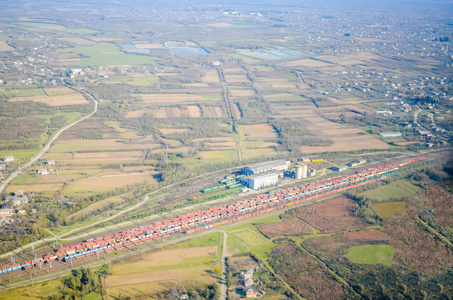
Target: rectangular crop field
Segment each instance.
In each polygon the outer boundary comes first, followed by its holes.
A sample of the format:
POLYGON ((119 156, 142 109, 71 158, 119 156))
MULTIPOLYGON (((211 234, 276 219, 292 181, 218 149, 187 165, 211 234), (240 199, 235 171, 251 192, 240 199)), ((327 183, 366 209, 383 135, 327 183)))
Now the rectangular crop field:
POLYGON ((134 96, 140 99, 147 104, 156 104, 163 105, 167 104, 184 103, 190 103, 209 102, 213 102, 221 100, 221 95, 217 95, 220 97, 210 98, 206 98, 202 96, 204 95, 198 94, 134 94, 134 96))
POLYGON ((402 215, 406 214, 406 203, 404 202, 389 202, 385 203, 378 203, 373 205, 375 208, 379 216, 380 217, 384 219, 397 215, 402 215))
POLYGON ((114 163, 129 161, 136 161, 140 160, 143 156, 143 151, 118 151, 116 152, 98 152, 76 153, 72 154, 68 153, 52 153, 45 155, 45 159, 51 159, 60 161, 64 161, 66 163, 105 163, 109 162, 114 163))
POLYGON ((361 195, 378 200, 397 199, 401 199, 405 197, 415 195, 420 189, 420 187, 413 185, 409 181, 405 180, 400 180, 389 183, 391 184, 380 187, 376 189, 363 192, 361 195))
POLYGON ((63 140, 57 140, 57 142, 52 148, 52 153, 63 152, 78 152, 82 151, 85 152, 87 151, 126 150, 153 149, 159 146, 158 144, 150 143, 123 143, 118 141, 118 139, 101 139, 97 140, 79 139, 65 139, 63 140))
POLYGON ((29 101, 39 102, 44 103, 51 106, 76 105, 83 104, 87 104, 89 103, 82 95, 78 93, 73 94, 59 95, 53 96, 49 96, 43 95, 45 96, 25 97, 18 97, 12 98, 8 101, 14 102, 29 101))
POLYGON ((15 49, 7 44, 6 41, 1 40, 0 43, 0 52, 4 52, 11 51, 15 50, 15 49))
POLYGON ((163 250, 146 256, 137 262, 125 263, 113 266, 117 274, 109 276, 106 280, 106 286, 107 292, 111 297, 113 296, 134 294, 138 291, 152 293, 161 289, 163 284, 169 282, 181 282, 188 280, 195 279, 203 283, 208 284, 216 282, 217 278, 206 271, 210 271, 218 266, 218 246, 210 246, 206 247, 184 248, 179 249, 163 250))

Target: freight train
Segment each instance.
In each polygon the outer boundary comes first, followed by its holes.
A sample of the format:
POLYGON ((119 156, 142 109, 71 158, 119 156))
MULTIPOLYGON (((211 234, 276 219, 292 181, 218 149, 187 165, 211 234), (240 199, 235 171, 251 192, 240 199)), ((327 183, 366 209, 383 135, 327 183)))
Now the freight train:
POLYGON ((364 170, 348 176, 337 176, 308 183, 304 183, 288 188, 278 190, 228 204, 186 214, 173 218, 156 222, 148 225, 139 227, 107 236, 86 240, 79 243, 55 249, 54 252, 38 258, 0 268, 0 274, 4 274, 12 271, 30 269, 56 261, 67 262, 102 253, 109 253, 141 243, 161 239, 176 233, 189 234, 265 213, 328 195, 341 192, 349 189, 384 179, 388 175, 395 173, 404 168, 417 163, 421 164, 425 157, 420 157, 398 163, 382 165, 364 170))

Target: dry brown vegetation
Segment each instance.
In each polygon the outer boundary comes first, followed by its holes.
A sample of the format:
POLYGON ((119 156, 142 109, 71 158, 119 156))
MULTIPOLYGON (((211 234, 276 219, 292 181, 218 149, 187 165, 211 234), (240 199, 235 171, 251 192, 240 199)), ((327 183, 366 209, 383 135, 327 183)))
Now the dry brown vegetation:
POLYGON ((407 215, 397 219, 390 219, 385 225, 383 230, 390 238, 389 244, 395 248, 395 260, 400 263, 416 269, 423 272, 430 273, 436 273, 446 268, 452 269, 453 265, 453 252, 442 242, 435 238, 432 234, 428 232, 416 221, 407 215))
POLYGON ((414 198, 417 200, 422 200, 425 204, 427 206, 434 209, 439 221, 439 225, 443 227, 449 227, 453 226, 453 194, 447 191, 439 186, 426 189, 417 194, 414 198))
POLYGON ((355 216, 352 211, 356 204, 351 200, 345 197, 338 197, 333 199, 321 202, 319 204, 302 208, 297 211, 296 216, 316 228, 324 232, 335 232, 356 229, 366 225, 364 221, 355 216))
POLYGON ((296 218, 291 218, 280 223, 276 223, 261 225, 257 227, 265 236, 271 239, 275 237, 284 236, 292 236, 299 235, 308 234, 312 233, 312 229, 307 224, 300 220, 296 218))
POLYGON ((340 299, 345 296, 348 292, 344 289, 340 283, 333 279, 329 273, 323 267, 318 261, 314 260, 293 243, 284 243, 273 248, 270 254, 271 261, 270 263, 279 275, 294 288, 297 293, 307 299, 340 299))

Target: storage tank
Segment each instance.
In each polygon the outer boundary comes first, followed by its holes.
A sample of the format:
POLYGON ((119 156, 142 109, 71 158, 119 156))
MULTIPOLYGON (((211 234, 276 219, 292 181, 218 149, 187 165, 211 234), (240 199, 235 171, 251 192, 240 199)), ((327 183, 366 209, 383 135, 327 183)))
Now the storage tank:
POLYGON ((302 164, 297 166, 296 167, 295 175, 296 179, 300 179, 308 177, 307 176, 308 170, 308 166, 306 164, 302 164))

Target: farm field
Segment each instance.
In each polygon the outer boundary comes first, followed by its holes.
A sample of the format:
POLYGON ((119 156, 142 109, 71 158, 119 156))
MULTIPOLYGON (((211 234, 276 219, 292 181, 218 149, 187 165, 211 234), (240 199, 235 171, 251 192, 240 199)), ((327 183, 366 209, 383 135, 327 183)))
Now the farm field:
POLYGON ((105 151, 103 152, 95 152, 73 153, 75 154, 67 153, 52 153, 46 154, 43 158, 48 160, 49 159, 58 161, 62 161, 65 163, 78 164, 89 163, 87 164, 108 163, 108 162, 113 163, 132 161, 139 161, 143 156, 143 151, 117 151, 115 152, 105 151))
POLYGON ((39 96, 19 97, 15 97, 8 100, 11 102, 16 102, 31 101, 43 103, 52 106, 75 105, 81 105, 90 103, 79 93, 73 93, 71 94, 64 94, 52 96, 39 96))
POLYGON ((361 195, 381 201, 391 199, 401 199, 405 197, 415 195, 420 189, 420 187, 414 185, 406 180, 398 180, 387 185, 379 187, 379 188, 361 193, 361 195))
POLYGON ((75 152, 88 152, 101 151, 103 152, 107 150, 110 151, 128 150, 151 149, 155 148, 159 146, 158 144, 150 143, 128 143, 122 142, 117 139, 104 139, 98 140, 76 139, 67 139, 63 140, 59 140, 52 148, 52 153, 65 153, 74 151, 75 152))
POLYGON ((144 56, 133 54, 127 54, 121 51, 119 47, 115 45, 111 44, 94 44, 96 45, 84 46, 79 46, 74 48, 74 52, 85 57, 81 58, 81 63, 85 65, 106 66, 113 65, 111 66, 131 65, 154 64, 156 59, 150 56, 144 56))
POLYGON ((384 219, 395 216, 396 215, 402 215, 406 214, 406 203, 404 202, 388 202, 386 203, 377 203, 373 205, 375 208, 379 216, 380 217, 384 219))
POLYGON ((203 284, 212 284, 217 282, 217 278, 212 271, 216 268, 220 266, 220 252, 221 242, 219 237, 219 233, 214 233, 199 238, 195 238, 172 246, 168 249, 160 250, 154 253, 145 255, 137 261, 128 262, 114 265, 116 274, 106 278, 106 286, 107 294, 111 297, 115 297, 119 295, 134 295, 140 292, 143 293, 152 294, 162 289, 165 283, 171 283, 195 280, 203 284))
POLYGON ((0 52, 13 51, 14 49, 14 48, 7 44, 6 41, 2 40, 0 40, 0 52))
POLYGON ((207 97, 201 94, 136 94, 132 95, 140 99, 147 104, 161 104, 159 105, 170 103, 170 104, 181 103, 188 103, 209 102, 213 102, 221 100, 220 94, 215 97, 207 97))

